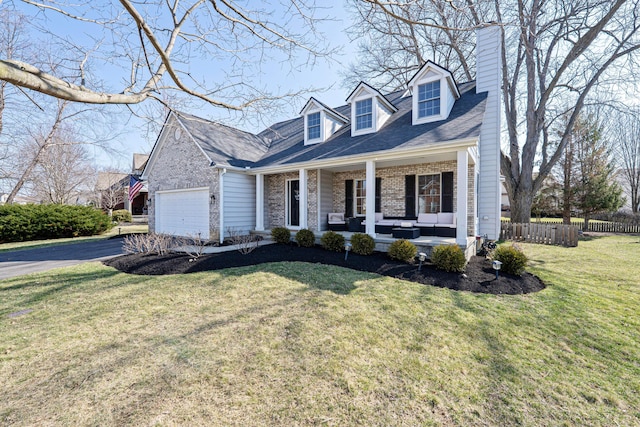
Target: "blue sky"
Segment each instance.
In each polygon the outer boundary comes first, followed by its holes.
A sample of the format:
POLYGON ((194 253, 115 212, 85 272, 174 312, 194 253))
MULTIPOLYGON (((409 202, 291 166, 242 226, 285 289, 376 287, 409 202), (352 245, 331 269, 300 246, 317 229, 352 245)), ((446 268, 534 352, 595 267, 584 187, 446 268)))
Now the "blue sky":
MULTIPOLYGON (((357 43, 349 41, 346 30, 351 23, 351 16, 342 0, 321 1, 322 9, 320 15, 333 19, 319 24, 319 28, 334 53, 331 60, 319 59, 313 66, 303 65, 291 71, 288 63, 284 63, 277 58, 271 62, 263 60, 257 80, 250 83, 281 93, 311 86, 326 90, 306 95, 305 99, 312 95, 330 106, 341 106, 352 89, 342 86, 342 76, 354 59, 357 43)), ((143 132, 144 121, 132 116, 127 108, 119 106, 112 106, 108 109, 115 114, 122 127, 117 133, 112 144, 122 155, 108 155, 100 150, 94 149, 97 164, 104 166, 115 166, 126 169, 130 166, 132 152, 149 152, 158 134, 143 132)), ((94 34, 96 27, 70 20, 51 12, 46 12, 43 24, 52 33, 62 35, 77 43, 90 46, 96 39, 112 37, 110 34, 94 34)), ((239 120, 238 116, 221 109, 202 105, 192 109, 186 108, 185 112, 216 120, 253 132, 258 132, 265 127, 254 120, 239 120)), ((277 113, 267 112, 262 117, 263 123, 271 123, 295 117, 304 103, 301 99, 289 103, 277 113)), ((220 78, 216 71, 216 66, 223 66, 219 63, 210 63, 205 60, 191 62, 192 73, 202 74, 213 80, 220 78)), ((116 88, 121 88, 122 84, 116 80, 110 81, 112 73, 109 64, 94 59, 94 72, 110 86, 116 88)), ((16 7, 31 16, 36 10, 31 6, 15 2, 16 7)))

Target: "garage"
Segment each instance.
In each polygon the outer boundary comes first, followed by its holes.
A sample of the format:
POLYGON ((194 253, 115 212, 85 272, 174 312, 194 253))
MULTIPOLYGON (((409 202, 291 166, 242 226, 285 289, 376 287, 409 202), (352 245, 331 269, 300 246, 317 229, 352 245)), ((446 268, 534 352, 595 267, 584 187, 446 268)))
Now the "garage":
POLYGON ((155 229, 156 233, 184 236, 197 236, 199 233, 202 238, 209 239, 209 187, 203 188, 166 191, 158 191, 155 195, 155 229))

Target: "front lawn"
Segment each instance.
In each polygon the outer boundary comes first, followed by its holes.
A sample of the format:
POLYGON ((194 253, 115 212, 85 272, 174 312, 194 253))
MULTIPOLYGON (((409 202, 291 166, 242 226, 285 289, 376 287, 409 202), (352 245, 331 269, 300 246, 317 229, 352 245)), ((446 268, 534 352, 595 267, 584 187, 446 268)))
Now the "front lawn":
POLYGON ((590 425, 640 425, 640 301, 640 237, 614 236, 582 241, 577 249, 523 244, 535 272, 549 285, 544 291, 526 295, 500 296, 453 291, 332 266, 284 262, 185 275, 159 277, 128 275, 95 263, 0 282, 0 424, 33 425, 124 425, 590 425))

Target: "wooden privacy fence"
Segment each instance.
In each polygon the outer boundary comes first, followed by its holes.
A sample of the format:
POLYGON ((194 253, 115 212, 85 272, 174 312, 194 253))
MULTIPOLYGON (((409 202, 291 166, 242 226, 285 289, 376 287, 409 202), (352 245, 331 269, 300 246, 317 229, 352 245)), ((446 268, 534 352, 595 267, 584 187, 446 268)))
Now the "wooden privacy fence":
MULTIPOLYGON (((629 223, 615 222, 610 222, 590 221, 588 227, 588 231, 593 232, 627 233, 640 233, 640 224, 629 223)), ((562 221, 545 221, 544 224, 563 224, 562 221)), ((583 228, 583 223, 578 223, 572 224, 581 229, 583 228)))
POLYGON ((578 237, 579 227, 574 225, 555 224, 543 223, 519 223, 501 222, 501 233, 500 235, 502 240, 510 240, 553 245, 560 245, 570 247, 574 247, 578 245, 578 237))

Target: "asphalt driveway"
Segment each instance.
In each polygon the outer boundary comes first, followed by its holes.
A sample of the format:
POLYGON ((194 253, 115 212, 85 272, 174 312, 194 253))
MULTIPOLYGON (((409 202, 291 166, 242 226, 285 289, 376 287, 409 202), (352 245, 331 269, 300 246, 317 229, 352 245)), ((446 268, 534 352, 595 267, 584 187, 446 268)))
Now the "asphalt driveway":
POLYGON ((86 262, 103 260, 122 254, 123 238, 116 238, 87 242, 65 244, 46 247, 5 252, 0 252, 0 280, 32 273, 45 271, 56 268, 80 264, 86 262))

